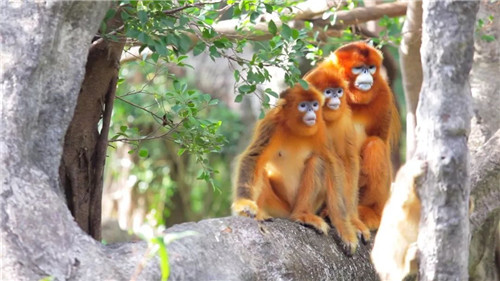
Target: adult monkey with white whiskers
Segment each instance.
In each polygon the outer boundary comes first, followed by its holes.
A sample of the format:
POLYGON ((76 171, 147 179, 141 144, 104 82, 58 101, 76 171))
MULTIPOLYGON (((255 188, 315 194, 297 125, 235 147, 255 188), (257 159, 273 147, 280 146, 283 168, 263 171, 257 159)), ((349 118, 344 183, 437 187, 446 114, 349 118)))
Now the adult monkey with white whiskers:
POLYGON ((364 42, 353 42, 345 45, 337 49, 330 57, 335 68, 339 70, 345 80, 349 81, 349 90, 347 94, 347 101, 353 113, 353 119, 358 132, 358 139, 362 143, 360 151, 361 160, 360 183, 360 194, 358 211, 361 219, 370 229, 377 229, 379 226, 383 208, 388 198, 392 176, 392 164, 390 158, 390 152, 397 144, 401 127, 399 117, 391 89, 380 73, 383 58, 381 52, 364 42))

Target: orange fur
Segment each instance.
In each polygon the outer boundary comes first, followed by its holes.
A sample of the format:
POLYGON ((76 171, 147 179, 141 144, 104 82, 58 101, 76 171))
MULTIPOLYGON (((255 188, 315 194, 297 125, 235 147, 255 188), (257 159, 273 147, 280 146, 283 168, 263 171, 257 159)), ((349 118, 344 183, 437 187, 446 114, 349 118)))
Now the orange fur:
POLYGON ((390 159, 391 148, 396 145, 400 131, 400 123, 392 92, 387 83, 380 74, 380 69, 383 59, 381 53, 376 49, 363 42, 355 42, 343 46, 336 50, 329 58, 340 72, 349 83, 347 95, 347 102, 352 110, 355 126, 361 129, 360 138, 367 138, 361 140, 361 154, 360 196, 358 209, 361 220, 371 229, 378 229, 383 208, 388 198, 392 172, 392 165, 390 159), (356 75, 351 71, 355 67, 376 65, 376 70, 373 76, 373 86, 367 91, 358 90, 355 85, 356 75))
POLYGON ((345 81, 341 76, 331 60, 327 60, 317 65, 314 69, 304 76, 304 79, 310 83, 321 92, 324 93, 326 89, 337 88, 343 89, 344 94, 340 98, 340 105, 338 109, 333 109, 328 106, 329 98, 325 97, 326 99, 323 108, 323 116, 327 129, 327 135, 333 146, 333 153, 337 154, 341 160, 339 164, 342 167, 336 171, 336 176, 341 179, 344 187, 343 197, 347 212, 348 217, 359 232, 361 232, 365 241, 370 240, 370 232, 366 225, 360 220, 357 207, 359 198, 358 197, 359 189, 358 185, 360 168, 360 158, 358 145, 351 110, 347 104, 346 97, 349 90, 345 81))
POLYGON ((327 142, 326 129, 322 116, 323 95, 313 87, 305 91, 301 86, 297 85, 281 94, 277 107, 273 109, 259 122, 253 139, 248 147, 242 154, 238 163, 234 197, 232 208, 235 214, 263 219, 270 217, 282 217, 291 218, 305 224, 312 226, 319 231, 326 234, 329 228, 325 221, 315 214, 325 202, 329 210, 339 218, 333 223, 344 242, 351 250, 355 250, 357 243, 357 237, 351 223, 344 220, 346 211, 342 201, 337 202, 341 197, 342 185, 337 185, 331 174, 326 172, 334 168, 332 163, 337 160, 332 156, 327 142), (320 102, 319 108, 316 112, 316 124, 312 126, 306 126, 302 120, 304 114, 297 109, 300 102, 316 100, 320 102), (337 201, 333 205, 326 198, 337 201))

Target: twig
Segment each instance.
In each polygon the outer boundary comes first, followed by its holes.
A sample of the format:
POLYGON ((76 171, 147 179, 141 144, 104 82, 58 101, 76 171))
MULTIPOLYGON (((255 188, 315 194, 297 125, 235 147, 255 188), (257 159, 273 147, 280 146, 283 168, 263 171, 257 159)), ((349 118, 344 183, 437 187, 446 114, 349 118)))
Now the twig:
POLYGON ((205 5, 207 5, 220 3, 223 1, 215 1, 213 2, 203 2, 191 4, 188 4, 184 6, 175 8, 173 9, 163 11, 164 14, 167 15, 171 15, 183 10, 190 8, 197 7, 201 7, 205 5))

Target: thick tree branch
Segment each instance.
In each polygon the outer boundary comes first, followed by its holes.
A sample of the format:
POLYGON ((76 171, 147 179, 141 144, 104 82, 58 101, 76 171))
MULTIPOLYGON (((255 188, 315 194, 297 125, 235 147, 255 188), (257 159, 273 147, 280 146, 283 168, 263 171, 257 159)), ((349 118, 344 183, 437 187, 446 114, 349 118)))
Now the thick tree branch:
POLYGON ((96 143, 96 152, 93 164, 95 175, 92 180, 93 188, 90 192, 89 233, 93 238, 99 241, 101 240, 101 211, 103 187, 103 176, 106 157, 106 153, 108 146, 108 137, 112 113, 116 91, 118 77, 117 79, 117 74, 110 80, 108 91, 105 96, 104 109, 102 119, 102 128, 96 143))
MULTIPOLYGON (((406 12, 407 2, 398 2, 392 3, 383 4, 371 7, 360 7, 347 11, 340 11, 336 12, 336 22, 332 26, 329 19, 324 20, 322 19, 306 18, 304 14, 309 10, 302 8, 302 10, 297 9, 297 13, 294 18, 297 20, 308 20, 313 22, 315 27, 320 27, 329 26, 329 29, 343 29, 349 25, 358 24, 373 20, 377 20, 384 16, 393 17, 403 16, 406 12), (303 15, 301 11, 306 11, 303 15)), ((219 35, 231 38, 245 38, 255 40, 264 40, 272 37, 268 30, 268 24, 270 20, 274 21, 279 28, 281 23, 278 17, 269 15, 261 18, 261 21, 253 25, 247 25, 243 31, 238 31, 234 28, 239 24, 238 20, 232 19, 219 22, 214 25, 214 29, 219 35), (248 34, 249 31, 253 31, 253 34, 248 34)), ((318 15, 319 11, 314 12, 316 13, 308 13, 318 15)))
POLYGON ((372 245, 361 245, 357 253, 351 257, 346 256, 339 248, 339 240, 337 236, 332 234, 328 236, 321 235, 309 228, 288 220, 278 219, 271 222, 264 222, 260 223, 251 219, 240 217, 227 217, 201 221, 197 223, 186 223, 174 226, 168 229, 168 233, 195 231, 198 235, 186 237, 175 241, 168 246, 169 259, 171 271, 171 280, 362 280, 369 281, 378 279, 369 259, 369 251, 372 245))
MULTIPOLYGON (((345 11, 338 11, 336 14, 336 20, 335 24, 330 26, 330 28, 337 29, 343 29, 347 26, 352 25, 359 24, 374 20, 377 20, 385 16, 394 17, 405 16, 407 7, 407 2, 395 2, 393 3, 387 3, 374 6, 370 7, 361 7, 355 8, 351 10, 345 11)), ((323 19, 319 20, 313 20, 314 25, 325 26, 330 25, 330 21, 328 19, 324 20, 323 19)))

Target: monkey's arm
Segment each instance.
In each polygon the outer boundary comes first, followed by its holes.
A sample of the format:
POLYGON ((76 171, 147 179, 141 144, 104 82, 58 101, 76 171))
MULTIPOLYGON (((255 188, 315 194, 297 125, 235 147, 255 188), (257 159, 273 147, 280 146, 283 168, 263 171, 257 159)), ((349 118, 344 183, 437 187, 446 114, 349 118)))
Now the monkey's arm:
POLYGON ((394 101, 391 104, 391 120, 389 136, 389 143, 391 148, 395 147, 399 141, 401 130, 401 123, 399 113, 396 105, 394 101))
POLYGON ((391 106, 387 106, 387 108, 383 110, 383 114, 380 115, 380 117, 375 124, 376 124, 376 126, 373 131, 368 134, 370 135, 377 136, 381 138, 385 143, 388 143, 391 124, 392 122, 392 110, 391 106))
POLYGON ((263 163, 262 155, 276 129, 276 123, 270 114, 269 117, 259 121, 253 139, 245 151, 241 155, 236 170, 236 175, 235 179, 233 204, 232 208, 234 213, 251 217, 255 217, 258 212, 258 208, 256 202, 258 195, 255 189, 255 186, 261 176, 263 171, 263 167, 259 167, 259 161, 263 163))

